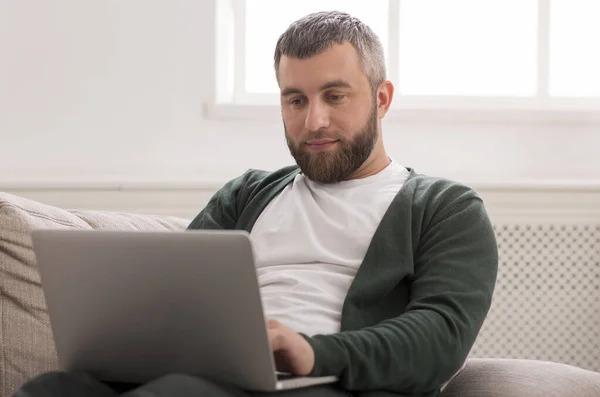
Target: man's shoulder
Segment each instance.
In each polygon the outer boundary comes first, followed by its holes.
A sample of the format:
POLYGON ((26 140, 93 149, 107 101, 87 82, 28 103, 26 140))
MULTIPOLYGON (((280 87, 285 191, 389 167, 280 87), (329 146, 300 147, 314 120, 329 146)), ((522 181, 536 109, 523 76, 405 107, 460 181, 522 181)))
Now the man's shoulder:
POLYGON ((290 175, 298 172, 299 167, 295 165, 291 165, 275 170, 268 170, 253 168, 248 169, 238 178, 241 178, 248 182, 260 182, 266 179, 278 179, 283 178, 290 175))
POLYGON ((417 173, 414 169, 410 169, 410 173, 407 182, 409 193, 412 195, 414 203, 421 203, 424 205, 440 205, 444 203, 449 203, 464 199, 480 199, 474 188, 464 183, 448 178, 417 173))
POLYGON ((294 177, 297 172, 297 167, 291 166, 274 171, 269 171, 257 169, 249 169, 242 174, 228 181, 215 192, 204 208, 188 227, 190 229, 230 229, 239 228, 240 218, 250 203, 254 201, 254 207, 260 207, 262 203, 268 201, 268 197, 272 195, 294 177), (258 196, 259 200, 255 200, 258 196))
POLYGON ((459 219, 466 219, 472 223, 482 221, 489 223, 485 205, 475 189, 462 182, 443 177, 418 174, 413 171, 407 181, 407 188, 400 202, 409 203, 411 213, 422 220, 422 225, 434 225, 456 214, 462 214, 455 218, 460 222, 455 224, 458 228, 466 226, 459 219))
POLYGON ((274 182, 281 181, 296 175, 299 170, 298 166, 292 165, 271 171, 253 168, 249 169, 240 176, 236 178, 245 190, 250 189, 254 189, 258 187, 263 187, 271 184, 274 182))
POLYGON ((221 191, 230 192, 235 192, 236 201, 238 208, 242 209, 257 196, 264 197, 271 197, 271 193, 279 191, 295 178, 299 171, 298 166, 287 166, 274 171, 269 171, 261 169, 257 169, 253 168, 249 169, 241 175, 231 181, 221 189, 221 191))

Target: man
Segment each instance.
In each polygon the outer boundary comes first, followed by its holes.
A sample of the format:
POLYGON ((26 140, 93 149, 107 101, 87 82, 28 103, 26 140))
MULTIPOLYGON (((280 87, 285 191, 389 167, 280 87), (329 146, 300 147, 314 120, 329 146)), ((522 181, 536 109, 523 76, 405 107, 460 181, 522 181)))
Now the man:
MULTIPOLYGON (((447 180, 422 176, 388 158, 383 144, 381 122, 392 102, 394 86, 387 80, 382 46, 374 33, 357 19, 341 12, 324 12, 309 15, 293 23, 277 42, 274 65, 281 92, 281 110, 287 143, 297 165, 272 172, 251 170, 222 187, 190 225, 189 229, 244 229, 250 232, 256 259, 259 282, 278 370, 304 376, 338 376, 339 384, 274 394, 291 396, 439 396, 440 390, 463 365, 490 307, 497 271, 497 251, 494 233, 480 198, 469 188, 447 180)), ((180 375, 166 377, 129 392, 128 396, 247 396, 252 394, 197 378, 180 375)), ((88 377, 54 373, 26 384, 17 396, 52 395, 35 388, 41 384, 94 390, 99 395, 116 395, 88 377)))

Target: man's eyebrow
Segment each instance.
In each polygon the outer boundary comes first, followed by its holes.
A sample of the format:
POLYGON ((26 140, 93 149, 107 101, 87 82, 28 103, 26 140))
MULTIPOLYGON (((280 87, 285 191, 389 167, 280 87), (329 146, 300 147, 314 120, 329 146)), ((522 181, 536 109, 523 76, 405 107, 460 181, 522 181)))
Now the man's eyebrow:
POLYGON ((320 90, 322 91, 331 88, 351 88, 351 84, 343 80, 339 79, 328 82, 327 82, 321 85, 320 90))
MULTIPOLYGON (((343 80, 339 79, 331 81, 325 83, 320 86, 320 91, 326 90, 332 88, 352 88, 351 84, 343 80)), ((297 88, 293 87, 285 87, 281 92, 282 97, 288 96, 294 94, 303 94, 303 91, 297 88)))
POLYGON ((294 87, 285 87, 281 92, 281 96, 286 96, 294 94, 303 94, 302 90, 299 89, 294 87))

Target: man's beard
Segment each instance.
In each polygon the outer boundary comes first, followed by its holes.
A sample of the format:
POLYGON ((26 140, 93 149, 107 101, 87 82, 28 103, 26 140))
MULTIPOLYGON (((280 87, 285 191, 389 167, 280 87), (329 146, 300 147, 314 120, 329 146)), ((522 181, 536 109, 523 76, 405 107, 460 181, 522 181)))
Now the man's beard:
POLYGON ((329 184, 346 180, 363 165, 373 151, 378 139, 377 122, 377 109, 375 105, 365 126, 350 140, 340 136, 333 136, 323 132, 313 132, 297 145, 290 140, 284 123, 287 143, 291 154, 304 175, 316 182, 329 184), (322 139, 324 138, 339 139, 340 148, 332 151, 324 151, 310 152, 305 146, 304 142, 313 139, 322 139))

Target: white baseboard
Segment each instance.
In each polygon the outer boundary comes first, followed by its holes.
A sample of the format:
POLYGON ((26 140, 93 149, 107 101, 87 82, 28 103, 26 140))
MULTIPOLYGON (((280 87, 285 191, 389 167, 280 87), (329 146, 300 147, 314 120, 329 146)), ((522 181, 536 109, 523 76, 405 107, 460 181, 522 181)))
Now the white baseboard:
POLYGON ((472 185, 482 198, 493 221, 507 223, 530 223, 534 224, 547 223, 600 224, 600 183, 581 185, 582 184, 506 184, 472 185))
MULTIPOLYGON (((0 190, 47 204, 67 209, 86 209, 166 215, 171 215, 191 219, 204 207, 212 195, 219 189, 220 185, 210 184, 170 184, 166 183, 150 184, 145 183, 133 184, 56 184, 40 183, 16 184, 0 183, 0 190)), ((559 183, 561 184, 471 184, 480 194, 493 221, 506 223, 517 222, 541 223, 548 222, 571 223, 591 223, 600 224, 600 183, 580 184, 559 183)))

